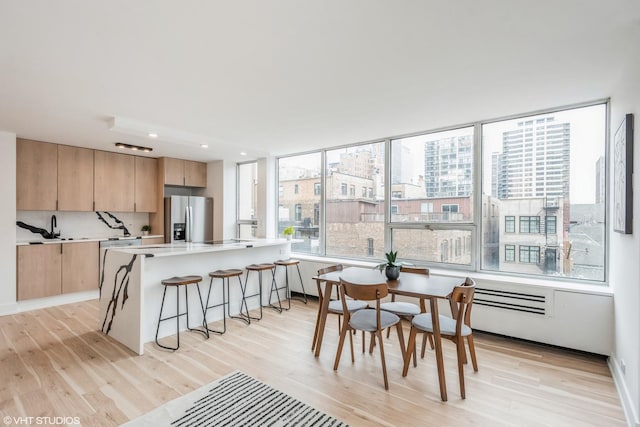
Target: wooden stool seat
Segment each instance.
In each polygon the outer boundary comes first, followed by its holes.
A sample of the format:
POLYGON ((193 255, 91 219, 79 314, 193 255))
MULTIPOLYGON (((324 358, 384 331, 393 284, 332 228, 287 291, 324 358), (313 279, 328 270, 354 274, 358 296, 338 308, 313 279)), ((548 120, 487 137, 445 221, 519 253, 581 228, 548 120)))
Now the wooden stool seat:
POLYGON ((243 275, 243 271, 239 269, 228 269, 226 270, 218 270, 209 273, 209 276, 213 278, 223 278, 221 279, 239 276, 243 275))
POLYGON ((293 259, 288 259, 286 260, 279 260, 274 263, 275 265, 284 266, 298 265, 300 262, 299 260, 293 259))
POLYGON ((167 279, 162 280, 161 283, 166 286, 179 286, 197 283, 201 282, 203 279, 201 276, 191 275, 189 276, 177 276, 167 279))
POLYGON ((254 271, 259 271, 270 270, 276 267, 274 266, 276 265, 269 263, 262 263, 260 264, 252 264, 246 267, 247 270, 254 271))

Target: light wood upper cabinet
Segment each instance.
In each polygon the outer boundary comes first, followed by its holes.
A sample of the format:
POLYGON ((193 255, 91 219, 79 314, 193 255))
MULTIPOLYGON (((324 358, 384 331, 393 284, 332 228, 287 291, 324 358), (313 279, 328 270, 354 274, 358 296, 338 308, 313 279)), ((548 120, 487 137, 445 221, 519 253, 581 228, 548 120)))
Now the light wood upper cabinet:
POLYGON ((16 148, 16 210, 46 210, 53 211, 57 210, 57 176, 58 172, 57 155, 57 145, 53 144, 29 140, 17 139, 16 148))
POLYGON ((61 145, 57 145, 58 170, 57 177, 58 201, 58 210, 63 211, 93 211, 94 193, 94 150, 90 149, 61 145))
POLYGON ((206 163, 185 160, 185 185, 192 187, 207 187, 207 167, 206 163))
POLYGON ((96 150, 94 160, 95 164, 94 185, 95 211, 102 211, 130 212, 134 211, 135 195, 135 157, 130 155, 100 151, 96 150))
POLYGON ((164 181, 165 185, 174 185, 181 186, 185 185, 184 178, 185 175, 184 160, 180 159, 168 158, 164 158, 164 181))
POLYGON ((135 212, 156 212, 158 163, 157 159, 137 156, 135 159, 135 212))
POLYGON ((206 163, 185 160, 172 158, 164 158, 164 184, 167 185, 186 186, 191 187, 206 187, 206 175, 207 167, 206 163))
POLYGON ((17 246, 17 300, 20 301, 29 299, 47 297, 61 294, 61 263, 62 259, 61 248, 61 244, 42 244, 40 245, 17 246))
POLYGON ((99 242, 79 242, 77 243, 68 243, 62 244, 62 293, 66 293, 98 289, 99 275, 99 242))

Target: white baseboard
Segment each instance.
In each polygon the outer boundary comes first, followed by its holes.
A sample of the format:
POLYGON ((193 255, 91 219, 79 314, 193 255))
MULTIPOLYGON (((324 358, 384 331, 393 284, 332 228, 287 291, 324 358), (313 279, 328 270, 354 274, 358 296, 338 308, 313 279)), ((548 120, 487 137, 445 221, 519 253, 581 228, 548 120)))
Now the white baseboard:
POLYGON ((631 397, 623 375, 615 358, 612 356, 607 359, 608 365, 615 383, 621 402, 627 422, 628 427, 640 427, 640 421, 634 405, 634 402, 631 397))
POLYGON ((98 290, 93 290, 91 291, 87 291, 61 295, 24 301, 20 301, 15 303, 0 305, 0 316, 9 315, 27 311, 45 308, 67 304, 85 301, 93 299, 97 299, 99 295, 98 290))

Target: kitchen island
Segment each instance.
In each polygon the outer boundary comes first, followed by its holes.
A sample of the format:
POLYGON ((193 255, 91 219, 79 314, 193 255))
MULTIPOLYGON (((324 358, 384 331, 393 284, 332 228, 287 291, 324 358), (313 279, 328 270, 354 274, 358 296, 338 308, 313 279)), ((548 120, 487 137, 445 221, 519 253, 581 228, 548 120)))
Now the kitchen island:
MULTIPOLYGON (((101 252, 100 291, 100 329, 141 356, 144 351, 144 344, 154 340, 164 288, 160 281, 175 276, 198 275, 203 277, 200 287, 203 301, 206 297, 209 284, 209 272, 221 269, 244 269, 248 264, 272 262, 276 260, 289 258, 291 242, 283 239, 258 239, 247 241, 235 241, 211 244, 199 243, 180 243, 121 248, 106 249, 101 252)), ((202 311, 195 286, 189 288, 189 312, 191 325, 200 325, 202 321, 202 311)), ((230 315, 239 314, 242 295, 239 282, 231 280, 228 297, 230 315)), ((174 314, 176 305, 175 290, 169 289, 166 295, 163 317, 174 314)), ((214 281, 214 286, 211 292, 210 305, 222 303, 222 284, 220 279, 214 281)), ((176 334, 176 324, 174 320, 163 322, 160 326, 158 338, 176 334)), ((263 281, 262 305, 267 304, 272 276, 266 271, 263 281)), ((257 275, 252 274, 247 286, 247 294, 255 294, 258 288, 257 275)), ((207 316, 209 322, 222 319, 222 308, 218 307, 207 316)), ((259 298, 252 298, 247 301, 249 310, 259 307, 259 298)), ((180 319, 180 330, 186 330, 186 319, 184 315, 180 319)), ((180 290, 181 310, 184 310, 184 291, 180 290)))

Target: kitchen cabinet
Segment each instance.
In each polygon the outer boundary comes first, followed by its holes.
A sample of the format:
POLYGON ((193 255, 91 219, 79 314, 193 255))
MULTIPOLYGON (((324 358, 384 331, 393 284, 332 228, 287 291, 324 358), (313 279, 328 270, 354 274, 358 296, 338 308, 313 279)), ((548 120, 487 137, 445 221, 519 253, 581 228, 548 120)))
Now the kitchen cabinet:
POLYGON ((94 193, 94 150, 83 148, 61 145, 57 145, 57 157, 58 169, 57 178, 58 210, 63 211, 93 211, 94 193))
POLYGON ((57 145, 43 142, 21 139, 17 139, 16 144, 16 210, 44 210, 53 211, 57 210, 57 175, 58 171, 57 156, 57 145))
POLYGON ((62 261, 61 244, 42 244, 38 245, 17 246, 17 300, 19 301, 56 295, 61 294, 62 268, 62 261))
POLYGON ((165 185, 171 185, 184 186, 184 160, 180 159, 170 158, 164 158, 164 181, 165 185))
POLYGON ((186 186, 191 187, 206 187, 206 170, 207 166, 206 163, 185 160, 172 158, 164 158, 164 184, 167 185, 186 186))
POLYGON ((135 208, 135 157, 130 155, 100 151, 96 150, 94 158, 94 185, 95 211, 133 212, 135 208))
POLYGON ((135 212, 156 212, 158 163, 157 159, 137 156, 135 158, 135 212))
POLYGON ((207 187, 207 167, 206 163, 185 160, 185 186, 194 187, 207 187))
POLYGON ((53 243, 17 246, 17 300, 21 301, 36 298, 41 298, 74 292, 98 289, 99 271, 99 242, 75 242, 73 243, 53 243))
POLYGON ((78 242, 76 243, 68 243, 62 244, 62 272, 61 276, 62 280, 61 293, 68 293, 98 289, 99 273, 99 242, 78 242))

